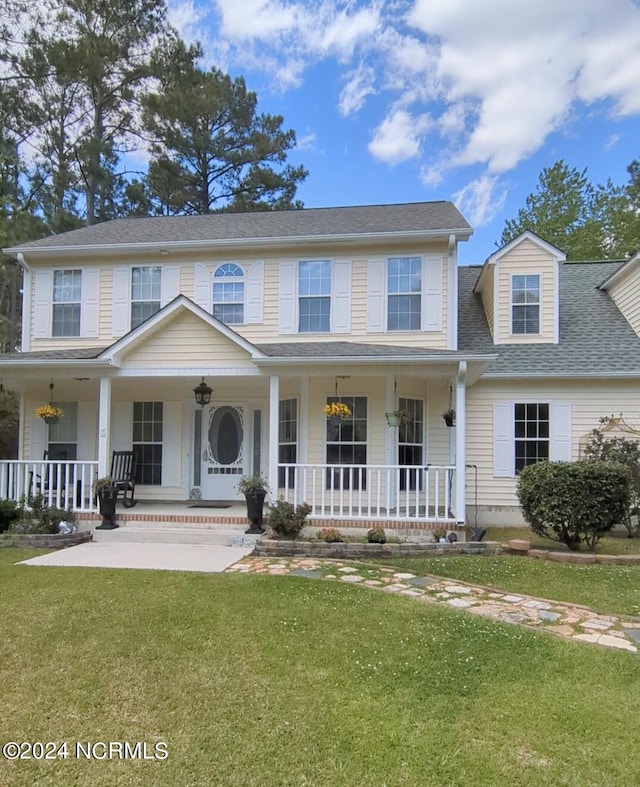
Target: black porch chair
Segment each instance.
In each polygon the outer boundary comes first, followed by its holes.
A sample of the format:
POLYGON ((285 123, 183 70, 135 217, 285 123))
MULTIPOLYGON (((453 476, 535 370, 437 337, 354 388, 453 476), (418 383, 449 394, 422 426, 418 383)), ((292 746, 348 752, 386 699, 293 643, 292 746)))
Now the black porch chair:
POLYGON ((125 508, 132 508, 137 502, 134 498, 135 486, 136 482, 135 477, 137 461, 137 457, 135 451, 113 451, 110 475, 114 480, 116 489, 118 493, 122 492, 123 496, 122 501, 125 508))
MULTIPOLYGON (((56 491, 59 485, 62 492, 64 492, 65 484, 64 472, 58 474, 58 467, 52 467, 47 465, 45 470, 44 477, 37 473, 35 474, 36 494, 40 492, 47 493, 51 490, 56 491)), ((52 450, 44 450, 43 455, 43 461, 67 461, 67 451, 54 449, 52 450)), ((32 493, 34 475, 32 471, 29 474, 29 492, 32 493)))

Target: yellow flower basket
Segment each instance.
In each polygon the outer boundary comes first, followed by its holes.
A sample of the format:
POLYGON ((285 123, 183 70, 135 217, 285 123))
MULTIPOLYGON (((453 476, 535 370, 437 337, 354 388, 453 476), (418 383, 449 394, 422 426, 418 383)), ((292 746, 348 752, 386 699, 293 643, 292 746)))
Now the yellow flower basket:
POLYGON ((46 421, 53 419, 56 419, 63 416, 63 411, 59 408, 49 404, 36 408, 35 413, 36 417, 38 417, 46 421))
POLYGON ((341 419, 350 417, 352 413, 350 409, 346 404, 338 402, 333 402, 324 406, 324 411, 327 418, 341 418, 341 419))

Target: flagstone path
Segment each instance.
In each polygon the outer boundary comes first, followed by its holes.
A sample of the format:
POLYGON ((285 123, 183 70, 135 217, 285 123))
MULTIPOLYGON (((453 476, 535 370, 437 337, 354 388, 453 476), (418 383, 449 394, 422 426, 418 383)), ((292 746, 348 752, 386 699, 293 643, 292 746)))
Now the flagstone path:
POLYGON ((503 593, 492 589, 434 576, 419 576, 406 572, 399 572, 394 569, 341 561, 307 558, 278 558, 246 557, 226 569, 227 573, 245 573, 296 576, 358 584, 387 592, 414 598, 421 601, 462 609, 470 613, 509 623, 535 627, 577 641, 625 650, 636 654, 640 645, 640 618, 601 614, 582 606, 537 598, 520 594, 503 593))

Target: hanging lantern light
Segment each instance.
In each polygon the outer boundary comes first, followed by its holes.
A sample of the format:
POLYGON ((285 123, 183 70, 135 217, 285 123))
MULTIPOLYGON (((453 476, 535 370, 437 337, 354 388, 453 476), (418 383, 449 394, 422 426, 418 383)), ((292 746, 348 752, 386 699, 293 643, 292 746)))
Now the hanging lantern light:
POLYGON ((203 376, 201 383, 192 390, 195 396, 196 403, 203 407, 210 403, 211 396, 212 390, 205 382, 203 376))

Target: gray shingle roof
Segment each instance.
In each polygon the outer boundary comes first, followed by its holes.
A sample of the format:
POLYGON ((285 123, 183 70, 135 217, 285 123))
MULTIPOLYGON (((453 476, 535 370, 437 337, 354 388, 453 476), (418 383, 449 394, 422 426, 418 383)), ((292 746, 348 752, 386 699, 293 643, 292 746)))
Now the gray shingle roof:
POLYGON ((80 247, 84 246, 159 243, 220 241, 238 239, 294 238, 308 236, 318 236, 440 231, 457 231, 470 234, 471 228, 454 205, 447 201, 417 203, 304 209, 300 210, 241 213, 217 213, 201 216, 182 216, 121 219, 86 227, 14 247, 15 251, 33 248, 80 247))
POLYGON ((621 265, 619 261, 607 262, 566 262, 560 264, 560 344, 532 344, 494 345, 483 309, 480 295, 474 295, 472 291, 481 266, 463 266, 459 268, 459 349, 477 353, 497 353, 498 357, 486 374, 543 375, 585 375, 603 373, 610 374, 636 372, 640 375, 640 340, 616 306, 607 292, 596 288, 621 265))
POLYGON ((33 360, 66 360, 93 359, 98 357, 107 347, 100 347, 98 348, 88 348, 57 350, 46 350, 18 353, 9 353, 0 355, 0 361, 10 361, 33 360))
POLYGON ((347 342, 303 342, 260 344, 255 346, 265 354, 270 357, 311 358, 334 357, 368 357, 375 358, 418 357, 427 355, 455 359, 463 355, 459 352, 444 350, 434 350, 422 347, 414 347, 347 342))

